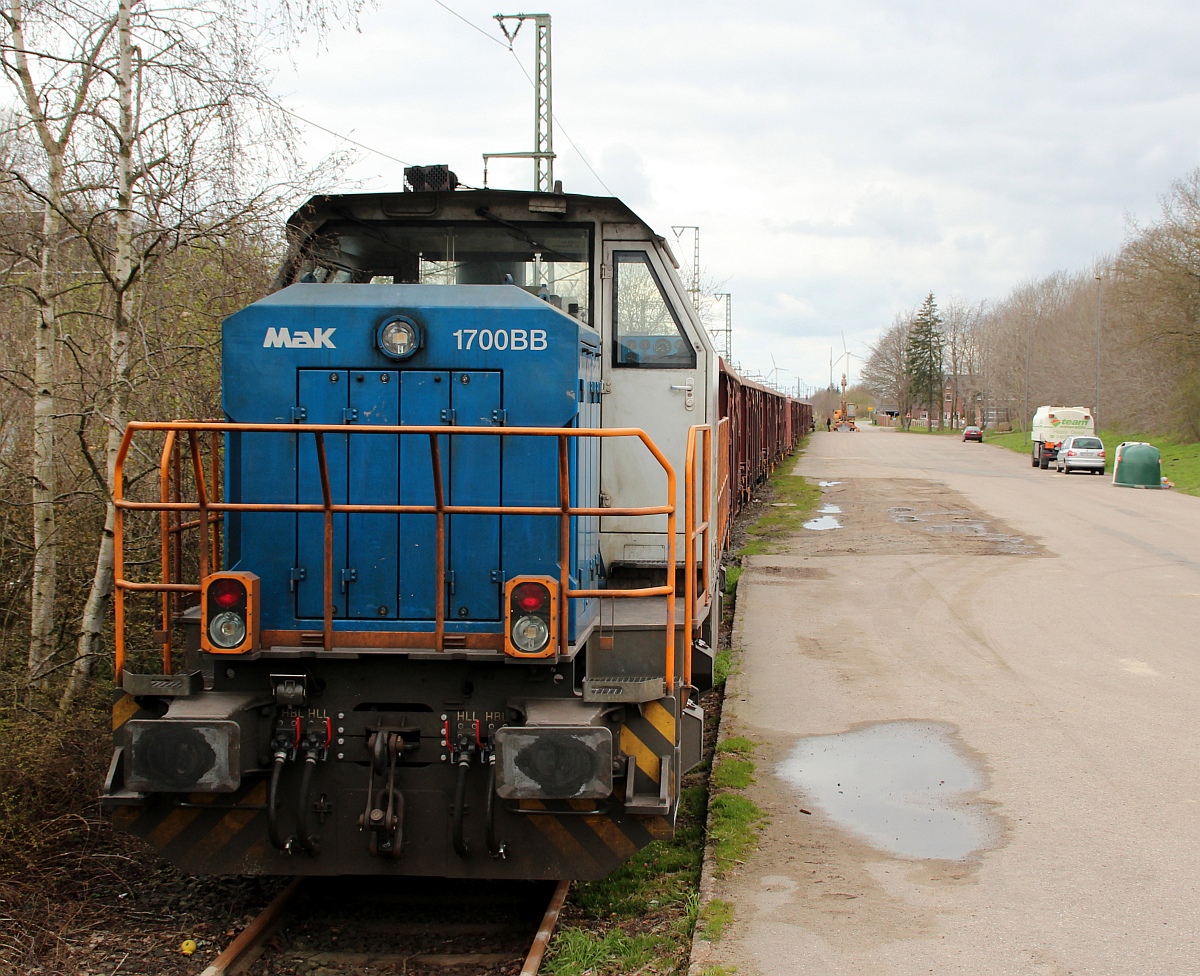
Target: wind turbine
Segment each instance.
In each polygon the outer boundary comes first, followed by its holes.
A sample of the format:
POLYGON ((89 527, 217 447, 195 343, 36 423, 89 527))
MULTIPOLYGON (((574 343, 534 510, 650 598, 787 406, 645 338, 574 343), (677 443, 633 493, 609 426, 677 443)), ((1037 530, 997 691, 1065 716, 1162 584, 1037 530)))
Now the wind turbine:
POLYGON ((778 387, 778 374, 781 372, 791 371, 786 368, 781 368, 777 366, 773 352, 770 356, 773 368, 770 375, 770 383, 774 386, 778 387))

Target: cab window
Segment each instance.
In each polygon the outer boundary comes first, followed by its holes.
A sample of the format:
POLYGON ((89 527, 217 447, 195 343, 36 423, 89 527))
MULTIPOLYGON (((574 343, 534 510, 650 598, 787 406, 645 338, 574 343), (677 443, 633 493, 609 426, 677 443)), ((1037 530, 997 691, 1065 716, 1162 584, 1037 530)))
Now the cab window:
POLYGON ((400 220, 358 221, 329 221, 308 245, 308 263, 301 268, 299 281, 447 285, 512 283, 587 323, 591 321, 590 263, 591 227, 575 225, 518 224, 501 221, 413 222, 400 220))
POLYGON ((613 285, 614 365, 621 367, 694 368, 696 364, 696 353, 669 303, 646 251, 618 251, 613 253, 613 285))

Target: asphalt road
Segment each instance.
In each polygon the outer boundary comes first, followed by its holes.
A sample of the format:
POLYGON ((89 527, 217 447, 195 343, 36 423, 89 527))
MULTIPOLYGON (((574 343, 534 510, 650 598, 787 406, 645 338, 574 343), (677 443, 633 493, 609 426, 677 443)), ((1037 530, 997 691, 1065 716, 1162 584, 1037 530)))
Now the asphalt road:
POLYGON ((841 530, 803 533, 781 554, 756 558, 741 580, 735 639, 745 655, 726 702, 729 727, 759 740, 757 781, 749 793, 770 816, 759 851, 717 887, 716 896, 735 903, 735 921, 705 961, 737 967, 738 976, 961 974, 1200 974, 1200 497, 1112 487, 1110 477, 1039 471, 1020 455, 991 446, 868 428, 857 434, 817 432, 794 473, 831 482, 825 500, 840 507, 841 530), (959 859, 897 855, 829 813, 833 806, 781 776, 784 763, 815 738, 907 720, 940 730, 980 782, 949 804, 983 823, 977 850, 959 859))

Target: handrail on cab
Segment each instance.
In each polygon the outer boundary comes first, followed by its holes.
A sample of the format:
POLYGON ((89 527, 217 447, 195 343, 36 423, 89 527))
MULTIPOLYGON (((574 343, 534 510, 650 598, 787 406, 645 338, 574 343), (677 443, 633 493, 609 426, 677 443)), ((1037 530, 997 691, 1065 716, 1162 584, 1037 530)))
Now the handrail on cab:
MULTIPOLYGON (((114 468, 114 636, 115 680, 120 684, 126 658, 125 591, 163 593, 161 639, 164 674, 171 671, 169 594, 200 592, 201 585, 172 582, 170 536, 175 535, 175 565, 182 570, 178 556, 183 528, 198 527, 201 580, 219 564, 219 530, 209 532, 229 512, 322 513, 324 517, 323 602, 323 649, 333 649, 333 515, 338 514, 427 514, 436 516, 435 601, 435 650, 443 653, 445 632, 445 516, 471 514, 557 516, 560 520, 559 542, 560 590, 565 600, 591 597, 636 598, 666 596, 665 659, 664 674, 668 691, 675 687, 674 625, 676 592, 673 572, 668 569, 666 585, 635 589, 570 589, 570 517, 575 516, 667 516, 667 566, 676 565, 676 476, 673 466, 641 428, 468 427, 435 425, 254 424, 198 421, 136 422, 127 423, 114 468), (446 505, 441 473, 439 437, 460 435, 557 438, 558 504, 554 506, 446 505), (220 435, 234 433, 313 434, 315 440, 323 501, 318 504, 220 502, 210 498, 200 451, 201 434, 211 434, 213 491, 219 487, 217 457, 220 435), (365 505, 333 504, 324 441, 325 435, 428 435, 435 496, 434 505, 365 505), (571 506, 570 497, 568 440, 583 437, 640 439, 667 476, 667 505, 626 508, 571 506), (153 511, 161 513, 163 581, 159 583, 142 583, 124 579, 124 512, 153 511), (154 503, 125 500, 123 468, 136 435, 142 431, 160 431, 166 434, 160 462, 160 500, 154 503), (181 468, 177 458, 182 433, 189 441, 197 501, 185 503, 180 496, 181 468), (182 512, 197 512, 195 522, 182 523, 182 512), (170 483, 172 466, 176 474, 176 490, 172 498, 170 483)), ((567 646, 568 613, 559 614, 559 646, 567 646)))
POLYGON ((692 653, 697 619, 700 610, 713 602, 710 587, 711 574, 712 479, 712 424, 692 425, 688 433, 685 461, 685 563, 684 678, 689 685, 692 681, 692 653), (701 562, 703 588, 697 592, 697 574, 696 539, 701 539, 701 562), (697 479, 700 485, 699 523, 697 521, 697 479), (697 458, 699 454, 700 472, 697 478, 697 458))

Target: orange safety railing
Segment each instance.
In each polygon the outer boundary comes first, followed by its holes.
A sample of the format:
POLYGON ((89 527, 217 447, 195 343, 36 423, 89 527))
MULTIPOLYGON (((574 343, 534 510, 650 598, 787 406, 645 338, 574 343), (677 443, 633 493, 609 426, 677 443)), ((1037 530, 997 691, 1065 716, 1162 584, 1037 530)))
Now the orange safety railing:
POLYGON ((707 424, 691 426, 688 433, 685 466, 685 522, 684 543, 685 549, 684 572, 685 578, 684 641, 684 679, 690 685, 692 677, 692 651, 696 622, 702 609, 711 603, 711 573, 713 516, 711 483, 712 479, 713 427, 707 424), (696 540, 701 540, 700 564, 702 588, 697 586, 697 567, 696 540), (696 487, 697 479, 700 485, 700 502, 697 506, 696 487), (700 469, 697 476, 697 461, 700 469))
POLYGON ((717 427, 717 470, 716 474, 717 490, 717 538, 716 553, 723 553, 727 546, 731 523, 730 516, 732 505, 732 488, 730 480, 730 452, 731 422, 727 416, 719 421, 717 427))
MULTIPOLYGON (((181 510, 162 510, 160 518, 161 540, 161 568, 163 581, 168 583, 173 579, 183 579, 183 533, 190 529, 200 529, 200 519, 185 521, 181 510)), ((167 431, 159 465, 161 502, 182 502, 182 453, 176 430, 167 431)), ((175 593, 165 590, 162 594, 161 615, 161 628, 154 636, 162 644, 165 673, 169 674, 172 648, 171 629, 172 597, 175 593)), ((208 515, 207 524, 214 527, 205 550, 211 566, 220 564, 222 512, 208 515)), ((219 484, 220 433, 214 431, 211 435, 210 453, 211 477, 214 488, 219 484)))
MULTIPOLYGON (((322 648, 333 649, 333 543, 335 514, 428 514, 436 517, 434 647, 439 652, 445 651, 445 560, 446 516, 459 514, 555 516, 559 518, 560 592, 565 600, 592 597, 633 598, 666 596, 665 677, 669 693, 675 684, 674 618, 676 593, 673 573, 668 572, 666 585, 635 589, 569 589, 570 521, 571 516, 667 516, 667 565, 676 565, 676 475, 671 464, 643 430, 635 428, 596 429, 523 427, 481 427, 212 423, 183 421, 175 422, 129 422, 117 456, 114 477, 115 532, 114 545, 115 674, 119 683, 126 659, 125 592, 154 592, 163 594, 163 673, 170 673, 170 594, 200 593, 201 583, 182 583, 182 530, 198 529, 199 576, 202 581, 219 563, 219 523, 226 512, 324 513, 323 606, 322 648), (558 441, 558 502, 557 506, 447 505, 443 483, 439 438, 459 435, 551 437, 558 441), (219 484, 218 455, 220 436, 229 433, 313 434, 320 474, 322 500, 321 504, 220 502, 209 497, 200 445, 202 435, 211 435, 213 485, 219 484), (324 435, 428 435, 434 492, 434 505, 333 504, 324 435), (568 440, 584 437, 640 439, 665 473, 667 504, 631 508, 572 506, 570 500, 568 440), (156 511, 161 513, 163 579, 157 583, 129 581, 124 575, 124 516, 126 511, 156 511), (135 437, 142 431, 166 432, 160 463, 160 500, 153 503, 125 499, 123 469, 135 437), (182 501, 178 435, 186 435, 190 449, 196 501, 182 501), (182 513, 196 513, 196 518, 184 523, 182 513), (172 468, 176 472, 175 489, 170 486, 172 468)), ((568 613, 560 613, 560 646, 567 645, 568 613)))

